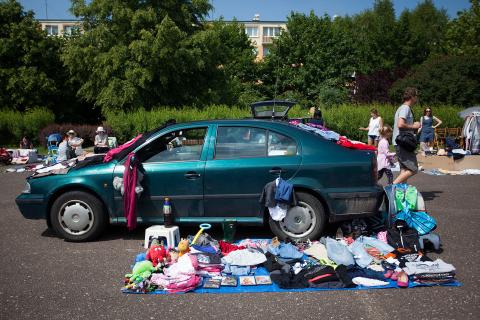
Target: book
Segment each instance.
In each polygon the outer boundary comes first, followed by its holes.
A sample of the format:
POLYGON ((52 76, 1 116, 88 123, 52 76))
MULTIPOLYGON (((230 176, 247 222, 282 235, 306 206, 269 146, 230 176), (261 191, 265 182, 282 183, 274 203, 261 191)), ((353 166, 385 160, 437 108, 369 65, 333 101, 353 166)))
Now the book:
POLYGON ((241 276, 239 277, 240 285, 245 286, 252 286, 256 285, 255 277, 253 276, 241 276))
POLYGON ((206 279, 203 285, 203 288, 210 289, 216 289, 220 288, 221 282, 223 280, 219 279, 215 279, 209 278, 210 279, 206 279))
POLYGON ((270 276, 255 276, 256 284, 259 285, 268 285, 272 284, 272 282, 270 276))
POLYGON ((238 282, 236 277, 234 276, 224 276, 226 277, 222 277, 221 286, 237 286, 238 282))

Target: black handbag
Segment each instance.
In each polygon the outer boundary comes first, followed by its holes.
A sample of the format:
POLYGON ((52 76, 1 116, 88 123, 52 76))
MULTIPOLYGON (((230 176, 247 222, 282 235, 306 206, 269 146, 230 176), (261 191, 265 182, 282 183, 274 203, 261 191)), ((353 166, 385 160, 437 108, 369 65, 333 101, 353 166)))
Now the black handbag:
POLYGON ((416 149, 417 145, 417 141, 416 137, 413 132, 407 131, 400 131, 398 135, 395 140, 397 144, 406 150, 410 152, 412 152, 416 149))

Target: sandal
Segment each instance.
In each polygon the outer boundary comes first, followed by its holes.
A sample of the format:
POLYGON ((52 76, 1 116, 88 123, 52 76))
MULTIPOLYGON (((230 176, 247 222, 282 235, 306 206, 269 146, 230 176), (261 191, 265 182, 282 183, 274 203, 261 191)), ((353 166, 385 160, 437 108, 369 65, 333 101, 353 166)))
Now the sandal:
POLYGON ((399 280, 398 279, 399 272, 393 272, 393 273, 390 278, 391 280, 395 281, 399 280))

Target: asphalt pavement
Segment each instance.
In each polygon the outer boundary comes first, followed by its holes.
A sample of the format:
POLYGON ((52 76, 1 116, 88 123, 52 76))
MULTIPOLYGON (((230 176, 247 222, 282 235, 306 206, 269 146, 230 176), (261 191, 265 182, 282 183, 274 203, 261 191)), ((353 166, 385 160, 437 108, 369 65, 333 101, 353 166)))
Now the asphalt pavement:
MULTIPOLYGON (((27 220, 22 217, 15 204, 14 199, 24 186, 25 173, 0 173, 0 240, 1 244, 0 287, 0 319, 231 319, 480 319, 480 280, 478 267, 480 254, 475 250, 480 243, 477 237, 480 233, 480 176, 430 176, 420 173, 409 182, 416 185, 425 198, 427 209, 438 221, 438 232, 442 238, 443 250, 441 254, 430 253, 431 257, 440 257, 457 268, 458 279, 463 283, 463 287, 445 287, 349 291, 332 291, 292 293, 209 294, 149 295, 128 295, 121 292, 123 275, 128 272, 136 254, 141 252, 145 226, 130 233, 123 227, 111 227, 97 242, 83 243, 70 243, 58 238, 48 230, 44 220, 27 220)), ((271 236, 268 229, 242 227, 239 231, 241 237, 271 236)), ((182 228, 182 236, 195 233, 195 228, 182 228)), ((212 234, 221 234, 218 227, 212 234)))

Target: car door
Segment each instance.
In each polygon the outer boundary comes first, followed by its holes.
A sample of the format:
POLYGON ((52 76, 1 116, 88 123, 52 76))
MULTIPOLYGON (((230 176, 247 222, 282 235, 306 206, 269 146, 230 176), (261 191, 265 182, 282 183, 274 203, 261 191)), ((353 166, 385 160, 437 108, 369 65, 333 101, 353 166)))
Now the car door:
POLYGON ((203 191, 204 174, 207 152, 205 142, 208 132, 208 126, 176 128, 163 134, 140 149, 135 153, 141 161, 144 175, 141 184, 144 190, 137 202, 137 211, 141 221, 150 222, 163 222, 163 207, 164 199, 168 197, 172 206, 172 211, 177 221, 181 221, 187 217, 200 217, 204 215, 203 191))
POLYGON ((218 125, 216 132, 215 148, 211 148, 205 170, 205 215, 211 217, 235 217, 240 220, 252 218, 256 221, 263 218, 263 208, 258 201, 265 185, 280 175, 284 179, 288 179, 294 175, 301 162, 300 150, 296 141, 284 133, 280 133, 260 127, 246 126, 218 125))

